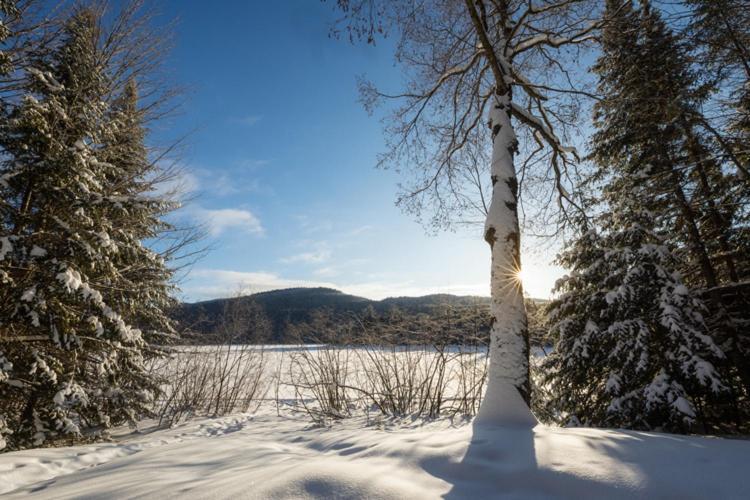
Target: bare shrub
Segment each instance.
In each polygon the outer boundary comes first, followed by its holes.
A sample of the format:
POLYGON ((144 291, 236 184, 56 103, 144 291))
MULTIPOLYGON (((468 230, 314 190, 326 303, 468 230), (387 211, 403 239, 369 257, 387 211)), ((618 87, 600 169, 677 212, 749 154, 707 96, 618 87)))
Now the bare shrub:
POLYGON ((238 411, 245 412, 264 395, 267 389, 264 379, 266 358, 263 345, 252 345, 245 343, 253 339, 252 332, 246 331, 250 319, 255 320, 258 312, 249 302, 235 301, 227 305, 212 338, 221 342, 216 345, 173 348, 165 361, 153 368, 168 381, 162 389, 162 396, 156 403, 155 411, 159 418, 160 425, 170 425, 194 415, 219 416, 238 411))
POLYGON ((299 343, 300 349, 291 352, 286 372, 287 380, 282 380, 283 375, 278 373, 276 404, 278 409, 282 403, 278 397, 278 387, 282 385, 292 387, 295 398, 290 402, 292 409, 304 412, 316 423, 322 424, 332 419, 340 419, 351 415, 352 409, 357 406, 349 385, 353 366, 351 343, 356 325, 349 321, 343 320, 327 310, 320 310, 313 313, 308 323, 299 325, 287 325, 288 335, 299 343), (311 340, 316 344, 306 345, 302 342, 311 340))
POLYGON ((405 345, 367 345, 356 350, 360 364, 357 390, 384 415, 401 417, 408 415, 435 417, 440 415, 443 405, 447 382, 446 374, 447 364, 447 357, 444 347, 405 345))
POLYGON ((484 393, 487 377, 487 372, 489 356, 488 343, 476 342, 456 346, 455 361, 452 365, 451 381, 457 385, 453 391, 448 412, 453 416, 463 416, 468 417, 477 415, 484 393))
POLYGON ((469 336, 461 332, 455 335, 443 328, 438 328, 426 317, 394 318, 393 314, 381 321, 370 312, 364 321, 357 318, 333 318, 331 314, 313 318, 305 332, 298 332, 301 338, 320 338, 337 342, 304 347, 292 354, 285 384, 291 386, 296 394, 294 404, 318 423, 350 416, 359 411, 367 413, 373 410, 384 416, 435 418, 442 415, 459 416, 474 416, 478 410, 484 390, 487 368, 487 344, 477 331, 469 336))
POLYGON ((262 346, 256 346, 223 344, 216 346, 178 348, 174 350, 165 364, 164 375, 168 382, 163 389, 163 395, 157 402, 156 412, 160 419, 160 425, 164 424, 171 425, 193 415, 219 416, 238 411, 244 412, 249 410, 253 402, 260 398, 265 387, 262 380, 264 368, 264 351, 262 346))
POLYGON ((351 349, 346 346, 322 345, 318 346, 306 346, 296 352, 292 353, 289 368, 289 380, 295 391, 295 401, 316 423, 323 423, 329 419, 339 419, 351 415, 351 409, 355 404, 352 399, 351 390, 349 386, 351 349))

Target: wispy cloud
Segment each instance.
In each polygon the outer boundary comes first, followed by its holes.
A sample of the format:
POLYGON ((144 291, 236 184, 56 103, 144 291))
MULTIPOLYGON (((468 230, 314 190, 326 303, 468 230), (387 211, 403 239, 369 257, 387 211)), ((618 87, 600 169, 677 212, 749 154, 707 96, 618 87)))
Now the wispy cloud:
POLYGON ((200 181, 196 175, 191 171, 187 169, 183 169, 175 172, 175 174, 159 183, 155 184, 155 189, 151 194, 156 197, 177 200, 181 200, 187 197, 199 189, 200 181))
POLYGON ((301 240, 295 245, 302 250, 295 254, 280 258, 279 261, 284 264, 292 264, 299 263, 312 265, 313 264, 320 264, 329 261, 332 256, 331 246, 328 241, 324 240, 317 241, 315 240, 301 240))
POLYGON ((362 225, 349 231, 348 236, 357 236, 372 230, 374 226, 368 225, 362 225))
POLYGON ((315 276, 328 278, 345 275, 351 276, 356 275, 363 275, 364 273, 356 269, 369 263, 370 259, 358 258, 343 260, 336 259, 335 264, 329 264, 311 271, 315 276))
POLYGON ((328 277, 332 277, 339 276, 341 273, 339 269, 335 267, 331 266, 321 268, 313 270, 313 275, 324 278, 328 277))
POLYGON ((309 252, 303 252, 280 259, 280 262, 287 264, 296 263, 303 263, 312 264, 321 263, 328 260, 331 256, 330 250, 324 248, 309 252))
POLYGON ((211 167, 196 165, 180 165, 176 170, 176 175, 158 184, 154 193, 156 196, 167 197, 174 199, 183 199, 193 194, 205 195, 213 197, 225 197, 233 195, 250 193, 258 195, 271 196, 275 195, 273 188, 264 182, 257 176, 249 175, 251 171, 269 163, 268 160, 246 159, 224 167, 217 166, 211 167))
POLYGON ((240 124, 247 126, 252 126, 256 124, 261 121, 262 117, 263 116, 251 114, 240 117, 236 117, 231 119, 232 122, 240 124))
POLYGON ((310 217, 309 215, 301 214, 293 216, 297 221, 298 225, 305 234, 312 235, 318 233, 326 233, 331 232, 334 228, 333 222, 329 219, 323 218, 310 217))
POLYGON ((200 207, 193 207, 189 212, 194 217, 205 224, 212 236, 217 236, 229 230, 237 230, 246 233, 256 235, 263 235, 265 230, 258 217, 249 210, 245 209, 230 208, 216 209, 207 209, 200 207))
POLYGON ((243 193, 266 194, 273 194, 273 190, 269 187, 260 182, 258 178, 249 178, 233 173, 221 171, 217 171, 210 175, 206 175, 204 182, 207 191, 216 196, 228 196, 243 193))
POLYGON ((235 167, 245 170, 253 171, 272 163, 272 161, 268 159, 246 158, 235 162, 235 167))

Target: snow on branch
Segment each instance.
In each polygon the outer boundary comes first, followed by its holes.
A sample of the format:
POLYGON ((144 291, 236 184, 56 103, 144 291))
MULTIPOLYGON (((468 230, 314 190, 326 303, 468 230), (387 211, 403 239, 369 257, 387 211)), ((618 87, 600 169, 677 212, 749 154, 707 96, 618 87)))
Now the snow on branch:
POLYGON ((87 283, 79 272, 72 268, 63 265, 60 272, 56 276, 56 278, 64 288, 70 293, 78 292, 86 300, 90 301, 101 310, 104 316, 114 324, 122 340, 128 342, 139 341, 141 338, 141 331, 128 325, 120 315, 113 310, 104 302, 102 294, 87 283))
POLYGON ((535 130, 543 139, 547 143, 559 154, 563 156, 572 155, 577 161, 579 158, 577 152, 574 147, 566 146, 560 141, 549 124, 549 121, 535 116, 515 102, 511 103, 513 115, 519 118, 521 122, 535 130))
POLYGON ((32 75, 51 92, 60 92, 64 90, 64 86, 57 81, 54 77, 51 72, 48 71, 44 72, 34 67, 30 67, 25 70, 32 75))
POLYGON ((522 40, 509 50, 509 55, 513 57, 535 47, 542 45, 557 48, 565 45, 582 43, 593 40, 597 37, 592 33, 601 26, 602 22, 592 22, 588 27, 570 36, 560 36, 549 33, 542 33, 522 40))

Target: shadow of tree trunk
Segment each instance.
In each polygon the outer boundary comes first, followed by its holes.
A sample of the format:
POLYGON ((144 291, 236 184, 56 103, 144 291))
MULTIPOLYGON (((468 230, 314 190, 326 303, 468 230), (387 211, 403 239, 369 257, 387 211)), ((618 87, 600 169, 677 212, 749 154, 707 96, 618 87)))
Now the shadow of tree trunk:
POLYGON ((472 436, 465 454, 459 462, 434 458, 423 464, 427 472, 451 484, 451 488, 442 498, 455 500, 497 498, 625 498, 628 493, 614 486, 589 478, 581 477, 539 465, 536 454, 534 429, 519 427, 496 427, 474 424, 472 436))

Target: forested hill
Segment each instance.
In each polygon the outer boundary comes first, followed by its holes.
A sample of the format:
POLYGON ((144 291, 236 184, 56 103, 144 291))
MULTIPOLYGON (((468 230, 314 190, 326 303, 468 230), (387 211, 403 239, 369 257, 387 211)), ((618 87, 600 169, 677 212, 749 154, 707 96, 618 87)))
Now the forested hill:
POLYGON ((449 311, 460 315, 483 316, 487 314, 489 297, 457 296, 446 294, 438 294, 419 297, 397 297, 376 301, 361 297, 346 294, 337 290, 326 288, 294 288, 259 293, 248 296, 180 304, 172 316, 179 322, 181 329, 205 335, 213 334, 223 326, 227 326, 228 318, 241 325, 246 325, 263 333, 269 341, 282 343, 295 341, 289 336, 290 330, 312 324, 323 316, 335 318, 402 315, 412 317, 442 317, 449 311))

